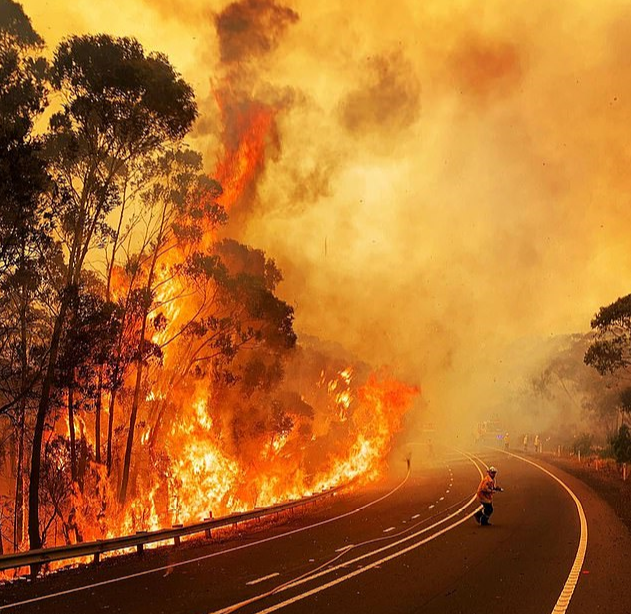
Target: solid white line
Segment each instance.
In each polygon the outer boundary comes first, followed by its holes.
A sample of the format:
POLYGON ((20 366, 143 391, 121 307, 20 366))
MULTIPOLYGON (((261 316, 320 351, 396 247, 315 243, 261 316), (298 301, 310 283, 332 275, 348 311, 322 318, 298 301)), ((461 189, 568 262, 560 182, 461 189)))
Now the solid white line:
POLYGON ((246 583, 246 585, 255 585, 275 577, 279 576, 281 574, 278 572, 276 572, 246 583))
MULTIPOLYGON (((415 533, 383 547, 357 557, 337 566, 333 566, 312 574, 303 576, 292 582, 291 581, 255 598, 233 604, 211 613, 212 614, 227 614, 235 611, 241 607, 250 604, 254 601, 295 587, 356 563, 362 560, 376 555, 417 537, 446 522, 459 514, 478 499, 475 494, 470 500, 457 510, 439 521, 415 533)), ((394 554, 379 560, 346 576, 342 576, 332 583, 326 584, 278 605, 278 607, 262 611, 257 613, 269 612, 294 602, 300 599, 325 589, 331 586, 372 568, 377 567, 384 562, 418 547, 462 523, 474 515, 478 508, 462 519, 420 542, 394 554)), ((476 463, 472 461, 481 476, 483 475, 476 463)))
MULTIPOLYGON (((270 614, 270 613, 320 592, 363 573, 373 568, 377 568, 382 564, 407 553, 421 546, 458 526, 471 518, 475 512, 472 512, 463 518, 426 538, 390 555, 365 566, 350 573, 335 579, 325 584, 318 586, 311 590, 300 594, 292 598, 274 605, 263 610, 257 611, 256 614, 270 614)), ((350 560, 346 565, 351 564, 350 560)))
POLYGON ((335 550, 335 552, 343 552, 350 549, 354 547, 354 544, 350 544, 348 545, 343 547, 335 550))
POLYGON ((383 533, 387 533, 393 531, 395 529, 394 525, 393 527, 388 528, 384 530, 383 529, 383 533))
POLYGON ((503 450, 498 450, 503 453, 516 458, 532 465, 536 467, 559 483, 569 494, 575 503, 579 517, 580 523, 580 536, 579 543, 576 555, 568 576, 560 595, 551 614, 565 614, 568 607, 579 578, 582 566, 584 562, 587 547, 588 535, 587 520, 581 502, 572 490, 562 480, 539 464, 526 458, 503 450))
MULTIPOLYGON (((279 586, 274 589, 263 594, 258 597, 239 602, 215 611, 210 614, 227 614, 233 612, 242 607, 250 604, 259 599, 296 587, 343 568, 345 568, 358 562, 376 555, 415 538, 446 522, 452 518, 458 515, 473 503, 478 498, 474 495, 469 501, 460 508, 445 518, 417 532, 390 544, 373 551, 361 555, 336 566, 331 566, 309 575, 302 576, 295 580, 279 586)), ((459 521, 445 528, 442 533, 458 525, 463 521, 459 521)), ((431 537, 415 545, 421 545, 434 538, 431 537)), ((475 511, 464 517, 465 520, 472 517, 475 511)), ((386 559, 382 559, 375 562, 374 566, 378 565, 386 559)), ((372 566, 360 567, 360 569, 368 570, 372 566)))
POLYGON ((324 525, 360 512, 382 501, 396 492, 404 485, 409 477, 409 472, 403 481, 398 484, 395 488, 379 498, 363 506, 337 516, 309 525, 253 542, 201 556, 143 571, 65 590, 52 593, 21 601, 11 603, 0 606, 0 611, 49 599, 99 587, 163 571, 216 557, 225 554, 254 546, 324 525))

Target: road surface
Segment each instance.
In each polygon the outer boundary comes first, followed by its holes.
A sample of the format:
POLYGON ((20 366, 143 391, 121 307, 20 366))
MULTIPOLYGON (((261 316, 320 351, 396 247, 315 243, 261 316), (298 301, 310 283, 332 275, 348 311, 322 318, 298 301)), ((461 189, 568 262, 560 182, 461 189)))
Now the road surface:
POLYGON ((272 524, 210 542, 197 540, 177 548, 166 548, 114 562, 106 561, 98 568, 82 568, 54 574, 40 581, 2 589, 0 612, 72 614, 87 612, 173 614, 261 613, 308 614, 367 612, 374 614, 472 614, 631 613, 631 537, 604 502, 582 482, 532 456, 526 460, 484 447, 472 455, 450 450, 420 466, 414 459, 408 476, 403 463, 397 476, 381 485, 352 495, 343 495, 272 524), (496 495, 492 526, 482 528, 470 517, 477 507, 473 496, 486 465, 494 464, 499 470, 497 481, 506 491, 496 495))

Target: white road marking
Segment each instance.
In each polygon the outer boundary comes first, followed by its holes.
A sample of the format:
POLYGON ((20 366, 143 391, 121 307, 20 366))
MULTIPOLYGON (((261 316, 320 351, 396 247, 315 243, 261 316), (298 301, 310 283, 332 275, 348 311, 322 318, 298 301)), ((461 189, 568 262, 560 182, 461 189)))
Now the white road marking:
POLYGON ((573 500, 576 506, 580 522, 580 536, 579 543, 575 559, 563 588, 551 614, 565 614, 568 607, 579 578, 582 566, 584 562, 587 547, 588 535, 587 520, 581 502, 572 490, 558 477, 537 463, 521 456, 501 450, 503 453, 516 458, 532 465, 536 467, 551 477, 557 482, 566 490, 573 500))
MULTIPOLYGON (((350 549, 354 547, 353 543, 348 545, 343 547, 335 550, 335 552, 343 552, 350 549)), ((310 559, 310 561, 313 561, 313 559, 310 559)))
POLYGON ((420 512, 419 514, 417 514, 411 517, 413 518, 410 519, 415 519, 420 517, 421 516, 420 512))
POLYGON ((255 585, 280 575, 279 572, 276 572, 246 583, 246 585, 250 586, 251 585, 255 585))
POLYGON ((428 509, 430 509, 430 510, 434 508, 436 506, 433 504, 429 506, 428 509))
POLYGON ((387 533, 393 531, 395 528, 396 527, 391 527, 386 529, 382 532, 387 533))
MULTIPOLYGON (((256 614, 270 614, 270 613, 320 592, 369 570, 375 568, 379 568, 382 564, 405 554, 410 551, 415 549, 436 538, 470 519, 475 512, 472 512, 456 522, 433 534, 426 538, 392 554, 347 574, 339 577, 325 584, 318 586, 311 590, 262 610, 256 612, 256 614)), ((231 609, 227 609, 212 614, 218 614, 223 611, 227 612, 231 609)), ((327 570, 328 573, 334 568, 327 570)))
MULTIPOLYGON (((347 566, 397 546, 433 529, 458 515, 476 501, 478 497, 474 495, 469 501, 446 517, 427 527, 417 532, 376 550, 357 557, 340 565, 329 567, 311 575, 301 577, 295 581, 277 587, 271 591, 258 597, 261 598, 290 589, 347 566)), ((358 566, 357 570, 328 583, 264 610, 258 612, 255 614, 267 614, 332 586, 378 566, 382 563, 397 557, 430 541, 473 517, 478 508, 460 520, 423 540, 393 554, 365 566, 358 566)), ((252 603, 255 599, 251 599, 223 608, 210 614, 226 614, 233 612, 239 608, 252 603)), ((483 475, 477 465, 473 463, 482 478, 483 475)))
POLYGON ((439 501, 443 501, 445 497, 444 496, 440 498, 439 501))
POLYGON ((61 596, 112 584, 122 581, 139 577, 194 563, 278 539, 327 524, 360 512, 382 501, 396 492, 406 483, 409 476, 409 472, 405 479, 389 492, 379 498, 372 501, 363 506, 342 514, 325 520, 259 540, 205 555, 134 573, 82 586, 43 595, 37 597, 0 606, 0 611, 61 596))

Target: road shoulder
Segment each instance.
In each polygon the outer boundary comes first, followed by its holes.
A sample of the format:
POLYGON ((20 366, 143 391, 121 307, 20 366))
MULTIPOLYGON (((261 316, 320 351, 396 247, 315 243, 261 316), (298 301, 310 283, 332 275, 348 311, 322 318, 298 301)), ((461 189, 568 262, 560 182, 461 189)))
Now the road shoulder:
POLYGON ((608 502, 585 481, 540 457, 528 457, 556 475, 570 487, 582 503, 588 522, 588 540, 587 553, 578 584, 568 611, 576 613, 587 612, 601 612, 611 614, 628 614, 631 609, 631 583, 627 582, 631 574, 631 533, 608 502))

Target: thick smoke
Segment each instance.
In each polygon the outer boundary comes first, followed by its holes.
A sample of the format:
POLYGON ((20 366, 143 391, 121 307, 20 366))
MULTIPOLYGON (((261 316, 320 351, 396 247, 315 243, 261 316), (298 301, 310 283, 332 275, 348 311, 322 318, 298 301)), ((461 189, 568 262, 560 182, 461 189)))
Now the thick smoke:
POLYGON ((585 330, 597 308, 630 291, 631 253, 628 248, 631 144, 624 131, 631 118, 631 66, 628 62, 630 8, 616 1, 563 0, 554 4, 537 0, 524 5, 466 0, 386 3, 373 1, 212 4, 198 0, 188 3, 127 1, 118 12, 96 6, 62 9, 53 18, 34 0, 24 2, 35 26, 52 44, 72 26, 137 35, 147 48, 164 50, 197 88, 205 124, 197 142, 212 162, 218 140, 210 134, 220 123, 213 88, 231 69, 244 68, 238 85, 268 104, 270 92, 292 92, 275 116, 273 151, 260 175, 255 202, 239 227, 241 239, 266 250, 284 270, 283 296, 296 306, 298 331, 336 340, 370 363, 389 363, 402 376, 423 384, 427 416, 460 420, 464 430, 491 411, 502 411, 508 391, 515 390, 517 374, 530 372, 537 351, 519 352, 520 346, 539 347, 538 339, 585 330), (207 17, 192 24, 190 14, 207 17))
POLYGON ((359 136, 365 132, 380 131, 392 134, 410 126, 418 118, 420 111, 420 86, 418 78, 412 66, 399 51, 374 57, 368 59, 358 86, 354 87, 343 99, 340 104, 340 119, 343 126, 351 133, 359 136))
POLYGON ((220 59, 224 63, 243 62, 264 55, 277 48, 280 38, 288 26, 298 20, 298 13, 288 8, 277 4, 272 0, 241 0, 230 4, 220 13, 215 18, 216 29, 219 41, 220 59))

